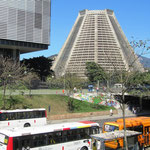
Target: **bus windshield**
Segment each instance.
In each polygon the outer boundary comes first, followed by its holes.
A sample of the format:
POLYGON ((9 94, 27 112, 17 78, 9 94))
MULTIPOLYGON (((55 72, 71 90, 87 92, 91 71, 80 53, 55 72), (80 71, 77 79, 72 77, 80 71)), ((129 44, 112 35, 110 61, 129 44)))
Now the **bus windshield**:
POLYGON ((114 130, 119 130, 119 127, 118 126, 106 124, 104 127, 104 131, 109 132, 116 131, 114 130))
POLYGON ((0 134, 0 143, 7 145, 8 143, 8 137, 3 134, 0 134))

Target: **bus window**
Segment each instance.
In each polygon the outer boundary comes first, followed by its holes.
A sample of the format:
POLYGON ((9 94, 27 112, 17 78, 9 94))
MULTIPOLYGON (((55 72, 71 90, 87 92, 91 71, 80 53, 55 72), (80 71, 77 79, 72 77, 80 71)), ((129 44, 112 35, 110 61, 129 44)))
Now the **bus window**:
POLYGON ((62 142, 67 142, 68 140, 67 135, 67 131, 63 131, 62 134, 62 142))
POLYGON ((109 132, 116 131, 114 130, 119 130, 119 127, 112 125, 108 125, 107 123, 104 127, 104 131, 109 132))
POLYGON ((81 139, 80 130, 76 130, 76 139, 79 140, 81 139))
POLYGON ((149 134, 149 127, 145 127, 145 135, 149 134))
POLYGON ((4 114, 5 113, 0 113, 0 121, 2 121, 6 120, 6 118, 4 114))
POLYGON ((33 112, 30 112, 30 118, 36 118, 35 111, 31 111, 33 112))
POLYGON ((140 126, 127 127, 126 129, 128 130, 135 131, 143 133, 143 126, 142 125, 140 126))
POLYGON ((6 119, 9 120, 13 120, 11 118, 11 114, 9 113, 8 112, 7 117, 6 119))
POLYGON ((13 140, 14 144, 13 142, 13 150, 21 150, 19 149, 23 150, 26 149, 30 149, 31 145, 31 140, 29 136, 22 136, 21 138, 15 137, 13 140))
POLYGON ((38 134, 40 135, 35 135, 31 136, 31 140, 32 142, 31 147, 37 147, 41 146, 48 145, 50 144, 48 136, 48 134, 38 134))
POLYGON ((16 114, 15 113, 11 113, 11 119, 14 120, 16 119, 16 114))
POLYGON ((19 141, 19 138, 14 138, 13 141, 14 142, 13 145, 13 149, 15 150, 19 150, 19 143, 18 145, 19 141))
POLYGON ((10 113, 6 114, 5 115, 6 120, 9 120, 10 119, 9 114, 10 113))
POLYGON ((23 112, 20 112, 20 119, 24 119, 23 112))
POLYGON ((23 118, 21 119, 26 119, 26 114, 27 113, 23 112, 22 113, 23 118))
POLYGON ((54 135, 54 139, 56 143, 61 143, 62 137, 62 133, 60 132, 56 132, 54 135))
POLYGON ((0 113, 0 121, 5 121, 7 118, 6 114, 2 113, 1 115, 0 113))
POLYGON ((91 127, 90 130, 90 134, 98 134, 99 132, 99 127, 91 127))
POLYGON ((6 145, 8 144, 8 137, 3 134, 0 134, 0 143, 2 143, 6 145))
POLYGON ((39 111, 36 111, 35 114, 35 118, 39 116, 40 117, 41 117, 39 111))
POLYGON ((143 126, 134 126, 133 129, 135 131, 144 133, 143 132, 143 126))
POLYGON ((22 141, 21 139, 21 144, 22 150, 23 148, 26 149, 30 149, 30 144, 31 146, 30 141, 30 139, 23 139, 22 141))
POLYGON ((51 144, 55 144, 55 139, 54 141, 53 135, 54 134, 50 133, 48 135, 48 142, 51 146, 51 144))
POLYGON ((37 117, 42 118, 43 116, 42 115, 42 111, 36 111, 35 114, 35 119, 37 117))
POLYGON ((85 128, 85 133, 88 135, 90 135, 90 131, 89 128, 85 128))
POLYGON ((40 117, 43 118, 41 117, 45 117, 45 111, 41 111, 39 112, 38 112, 40 117))
POLYGON ((37 147, 38 145, 38 136, 34 135, 33 138, 33 147, 37 147))
POLYGON ((80 129, 80 133, 81 139, 84 139, 85 135, 84 129, 80 129))
POLYGON ((28 120, 30 118, 29 113, 30 112, 25 112, 25 116, 28 120))
POLYGON ((18 112, 17 115, 17 119, 21 119, 21 112, 18 112))
POLYGON ((67 133, 67 135, 68 141, 72 141, 73 139, 73 131, 71 130, 70 129, 67 133))
MULTIPOLYGON (((130 130, 133 131, 133 127, 127 127, 126 130, 130 130)), ((124 128, 123 127, 123 129, 124 129, 124 128)))

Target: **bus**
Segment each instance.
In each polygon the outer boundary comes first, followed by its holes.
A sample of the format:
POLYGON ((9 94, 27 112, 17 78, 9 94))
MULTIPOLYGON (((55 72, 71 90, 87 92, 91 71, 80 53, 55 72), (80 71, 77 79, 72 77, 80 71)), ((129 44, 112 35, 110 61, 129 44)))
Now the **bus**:
POLYGON ((35 109, 24 109, 8 110, 0 110, 0 128, 7 127, 17 127, 17 126, 21 127, 25 127, 41 125, 45 125, 47 122, 47 113, 45 109, 43 108, 39 108, 35 109))
MULTIPOLYGON (((136 117, 132 118, 127 118, 125 119, 126 127, 127 130, 137 131, 142 133, 142 134, 138 136, 138 140, 140 148, 140 149, 144 149, 144 147, 146 147, 150 146, 150 138, 149 140, 150 134, 150 117, 136 117)), ((104 125, 103 130, 104 134, 105 132, 109 132, 113 131, 122 130, 124 129, 123 120, 124 119, 117 119, 116 121, 112 122, 105 122, 104 125)), ((114 143, 116 142, 107 142, 104 144, 108 147, 112 147, 110 148, 115 149, 117 145, 117 144, 114 143)), ((123 145, 123 140, 121 139, 120 138, 119 142, 122 147, 123 145)))
POLYGON ((99 124, 95 122, 87 121, 82 121, 78 122, 74 122, 57 124, 48 124, 44 126, 35 127, 21 128, 11 128, 0 130, 0 149, 3 150, 54 150, 90 150, 90 141, 91 143, 90 135, 99 133, 99 124))

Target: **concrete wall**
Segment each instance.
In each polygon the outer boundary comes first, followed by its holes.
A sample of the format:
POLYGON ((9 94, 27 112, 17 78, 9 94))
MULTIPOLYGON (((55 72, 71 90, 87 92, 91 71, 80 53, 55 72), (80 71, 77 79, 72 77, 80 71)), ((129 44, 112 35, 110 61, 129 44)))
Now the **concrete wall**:
MULTIPOLYGON (((58 120, 65 119, 80 118, 88 117, 92 116, 90 117, 94 116, 98 116, 109 115, 110 113, 110 111, 101 111, 99 112, 94 112, 80 113, 65 114, 61 115, 52 115, 52 117, 49 113, 48 116, 48 120, 58 120)), ((117 110, 113 110, 113 114, 117 114, 118 113, 117 110)))

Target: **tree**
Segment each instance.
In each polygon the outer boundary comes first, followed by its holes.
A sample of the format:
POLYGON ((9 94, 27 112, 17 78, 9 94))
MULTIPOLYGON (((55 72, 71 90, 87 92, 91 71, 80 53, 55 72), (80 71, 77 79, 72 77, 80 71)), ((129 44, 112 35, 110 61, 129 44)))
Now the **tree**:
POLYGON ((48 78, 47 82, 49 82, 51 88, 55 87, 56 88, 63 88, 63 92, 64 91, 67 96, 68 94, 68 107, 69 111, 73 111, 75 106, 74 107, 73 98, 72 100, 71 96, 74 92, 74 88, 79 89, 81 90, 83 85, 84 85, 85 81, 86 80, 82 79, 75 74, 74 74, 67 72, 67 73, 60 77, 55 78, 54 76, 48 78))
POLYGON ((85 81, 79 77, 75 74, 69 73, 69 72, 65 74, 64 77, 65 83, 65 87, 67 91, 69 97, 68 102, 68 106, 70 111, 73 111, 74 109, 73 99, 70 97, 74 92, 74 88, 78 89, 82 88, 82 83, 85 81))
POLYGON ((31 96, 31 90, 32 88, 39 79, 39 77, 34 73, 30 72, 26 72, 26 76, 24 76, 22 82, 23 80, 23 84, 25 84, 25 85, 29 90, 29 96, 31 96))
POLYGON ((46 83, 47 82, 49 86, 49 88, 51 88, 60 89, 64 87, 64 78, 63 77, 55 78, 55 76, 51 76, 47 77, 46 83))
POLYGON ((7 102, 6 97, 6 89, 8 89, 12 87, 13 85, 15 86, 20 82, 22 78, 25 74, 24 75, 25 69, 25 68, 23 64, 21 66, 19 61, 15 61, 11 59, 0 57, 0 84, 2 87, 3 91, 2 95, 3 107, 5 110, 7 102))
POLYGON ((99 81, 101 81, 102 82, 107 80, 108 75, 104 69, 99 65, 94 62, 87 62, 86 65, 86 72, 85 73, 89 80, 90 81, 93 83, 99 81))
POLYGON ((98 64, 94 62, 87 62, 86 65, 86 71, 85 73, 88 78, 90 82, 94 83, 98 82, 99 84, 99 82, 106 86, 107 87, 107 91, 111 92, 109 91, 111 91, 110 86, 110 84, 113 84, 118 82, 118 78, 117 77, 118 71, 114 71, 110 72, 106 71, 98 64))
POLYGON ((43 56, 39 56, 41 57, 36 57, 28 59, 24 59, 20 62, 23 63, 24 63, 27 68, 31 71, 37 74, 41 80, 42 81, 46 81, 46 78, 51 75, 53 75, 53 71, 51 69, 52 64, 52 60, 47 58, 43 56))
MULTIPOLYGON (((136 68, 138 66, 134 66, 134 65, 138 58, 139 57, 132 57, 135 55, 133 54, 129 56, 127 56, 127 60, 129 63, 128 69, 126 70, 121 67, 120 68, 117 64, 117 58, 116 59, 116 61, 111 60, 116 58, 112 58, 109 56, 107 56, 108 61, 113 67, 113 71, 112 71, 110 76, 106 75, 107 73, 110 74, 109 72, 105 73, 100 73, 98 65, 91 65, 91 68, 93 69, 89 69, 91 74, 86 74, 90 77, 94 79, 95 79, 95 76, 99 75, 101 80, 102 79, 105 78, 105 80, 107 76, 107 80, 111 78, 108 77, 115 77, 115 80, 119 82, 121 85, 121 87, 118 95, 118 100, 120 103, 120 107, 122 111, 123 122, 124 126, 124 137, 125 142, 126 150, 128 150, 128 145, 126 135, 126 131, 125 114, 125 106, 126 102, 125 99, 125 95, 129 90, 131 87, 132 86, 136 86, 144 81, 139 80, 139 77, 141 77, 141 73, 137 71, 134 71, 134 67, 136 68), (96 72, 97 70, 97 74, 96 72)), ((140 50, 140 54, 137 56, 141 56, 148 53, 148 51, 150 48, 148 41, 144 41, 144 42, 141 40, 137 41, 132 41, 131 43, 133 48, 136 49, 136 47, 139 52, 140 50)), ((131 48, 130 47, 129 45, 125 45, 125 43, 123 43, 123 46, 126 47, 127 50, 131 48)), ((145 80, 150 77, 145 76, 145 80)), ((105 71, 104 68, 103 71, 105 71)), ((95 63, 90 63, 93 64, 95 63)))
MULTIPOLYGON (((138 80, 140 77, 142 73, 143 72, 138 71, 134 71, 134 65, 138 59, 139 56, 144 56, 142 55, 147 54, 149 49, 150 49, 149 45, 147 45, 147 41, 143 42, 142 40, 137 41, 132 41, 131 43, 132 48, 136 51, 136 49, 141 53, 138 53, 138 57, 136 57, 135 55, 134 60, 132 56, 128 56, 129 66, 129 67, 126 71, 120 68, 118 73, 117 69, 117 67, 114 63, 114 71, 115 69, 118 75, 117 76, 119 83, 121 83, 122 87, 121 88, 119 97, 120 105, 122 111, 124 128, 124 137, 126 150, 128 150, 128 145, 126 135, 126 130, 125 113, 125 106, 126 102, 125 99, 125 95, 129 90, 131 87, 132 86, 136 86, 140 84, 141 82, 141 80, 138 80)), ((126 45, 126 49, 130 49, 130 46, 126 45)), ((111 58, 110 61, 111 63, 111 58)))
POLYGON ((140 99, 140 110, 144 109, 142 107, 142 102, 143 96, 147 96, 147 94, 149 94, 150 77, 150 71, 142 73, 135 73, 136 75, 131 78, 128 84, 128 87, 131 87, 129 88, 129 92, 131 95, 138 96, 140 99))

